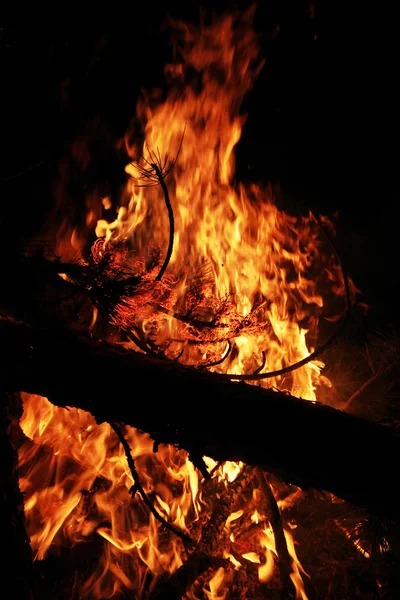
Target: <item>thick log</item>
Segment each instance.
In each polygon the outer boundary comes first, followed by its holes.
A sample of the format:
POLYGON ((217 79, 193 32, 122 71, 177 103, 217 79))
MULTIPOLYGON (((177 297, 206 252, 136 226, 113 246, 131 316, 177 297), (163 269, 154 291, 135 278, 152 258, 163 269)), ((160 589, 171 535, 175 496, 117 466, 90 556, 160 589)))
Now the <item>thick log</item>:
POLYGON ((7 391, 19 390, 46 396, 56 405, 77 407, 90 411, 98 421, 116 421, 126 423, 149 433, 156 442, 177 444, 195 456, 207 455, 217 460, 242 460, 276 474, 289 483, 325 490, 371 511, 391 516, 398 516, 397 476, 392 464, 399 458, 400 438, 388 427, 361 419, 320 404, 296 398, 286 394, 220 378, 217 374, 202 372, 94 341, 68 330, 41 330, 18 323, 2 320, 0 330, 3 351, 2 366, 3 385, 7 391))

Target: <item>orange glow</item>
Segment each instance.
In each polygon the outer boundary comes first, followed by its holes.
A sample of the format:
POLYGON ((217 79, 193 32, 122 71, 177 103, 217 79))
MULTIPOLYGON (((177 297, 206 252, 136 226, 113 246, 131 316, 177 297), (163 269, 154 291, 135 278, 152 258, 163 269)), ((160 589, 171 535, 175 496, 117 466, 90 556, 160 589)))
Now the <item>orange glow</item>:
MULTIPOLYGON (((123 329, 138 328, 168 357, 193 366, 217 361, 227 350, 227 339, 233 346, 226 359, 209 370, 236 375, 281 369, 310 355, 316 342, 319 322, 324 306, 322 292, 341 294, 342 283, 338 269, 323 244, 318 226, 311 216, 294 217, 278 211, 270 188, 234 183, 234 151, 246 119, 240 113, 241 100, 253 84, 259 70, 257 40, 247 15, 241 19, 240 27, 233 16, 225 16, 204 29, 176 23, 182 39, 181 63, 166 67, 171 87, 164 104, 141 99, 136 112, 143 125, 145 143, 139 154, 127 131, 125 146, 133 161, 125 169, 130 176, 111 224, 102 217, 102 206, 109 209, 112 201, 107 196, 99 207, 88 197, 84 230, 73 229, 71 223, 63 223, 55 251, 67 260, 80 254, 90 231, 99 238, 92 248, 93 262, 118 243, 126 246, 126 252, 115 256, 115 262, 131 261, 142 275, 148 248, 167 249, 169 228, 161 186, 141 187, 139 167, 150 168, 151 152, 177 159, 166 181, 175 217, 174 248, 163 282, 154 283, 156 269, 144 275, 146 290, 114 307, 113 324, 123 329), (172 317, 169 310, 217 325, 208 334, 195 333, 187 323, 172 317), (188 70, 198 75, 197 85, 186 83, 188 70)), ((56 408, 43 397, 24 394, 24 414, 20 424, 27 438, 19 450, 22 490, 25 495, 27 526, 36 559, 42 560, 53 549, 94 542, 99 553, 95 569, 81 585, 80 598, 115 598, 130 589, 132 597, 143 598, 158 579, 173 573, 186 561, 189 551, 178 537, 163 528, 144 507, 138 492, 132 500, 130 490, 134 483, 123 448, 109 424, 97 424, 91 415, 81 410, 56 408)), ((219 498, 207 496, 206 485, 184 451, 163 444, 155 454, 151 437, 128 426, 125 433, 143 486, 160 515, 200 543, 202 528, 219 498)), ((219 600, 226 597, 235 569, 240 570, 246 561, 255 564, 261 583, 271 581, 277 562, 274 536, 257 488, 249 498, 234 508, 221 527, 225 546, 218 549, 218 556, 230 559, 233 569, 217 568, 202 588, 204 599, 219 600), (250 527, 254 534, 250 543, 242 537, 250 527)), ((315 359, 296 371, 257 382, 315 401, 321 380, 322 361, 315 359)), ((210 457, 205 459, 219 494, 228 493, 243 470, 243 463, 228 463, 218 466, 210 457)), ((304 574, 295 552, 292 534, 284 531, 293 564, 292 578, 298 598, 305 599, 304 574)), ((295 494, 280 504, 281 509, 296 501, 295 494)), ((95 308, 90 329, 94 327, 98 314, 95 308)))
POLYGON ((210 591, 204 590, 207 598, 210 600, 224 600, 229 590, 227 584, 230 578, 225 572, 225 571, 221 566, 216 572, 209 582, 210 591))

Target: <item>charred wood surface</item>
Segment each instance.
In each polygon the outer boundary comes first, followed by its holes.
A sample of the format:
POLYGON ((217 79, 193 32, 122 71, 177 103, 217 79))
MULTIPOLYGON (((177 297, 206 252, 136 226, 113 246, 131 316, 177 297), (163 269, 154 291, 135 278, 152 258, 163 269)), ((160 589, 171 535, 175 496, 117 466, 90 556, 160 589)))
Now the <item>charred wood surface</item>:
POLYGON ((43 395, 59 406, 73 406, 90 411, 98 421, 116 421, 126 423, 149 433, 156 442, 176 444, 193 454, 210 456, 217 460, 241 460, 274 473, 289 483, 325 490, 374 512, 398 517, 397 477, 392 464, 399 457, 400 439, 389 427, 361 419, 323 405, 296 398, 286 394, 220 378, 217 374, 199 371, 94 341, 70 331, 53 329, 43 330, 17 323, 2 320, 0 324, 2 345, 5 350, 2 361, 3 384, 8 392, 19 390, 43 395))

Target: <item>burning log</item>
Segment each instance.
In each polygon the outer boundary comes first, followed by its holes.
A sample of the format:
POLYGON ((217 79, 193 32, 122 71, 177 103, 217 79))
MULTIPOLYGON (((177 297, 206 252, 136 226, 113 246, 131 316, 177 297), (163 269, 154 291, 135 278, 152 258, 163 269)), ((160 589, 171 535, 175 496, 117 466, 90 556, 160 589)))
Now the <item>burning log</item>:
POLYGON ((66 330, 41 330, 18 323, 3 320, 0 326, 3 344, 7 351, 3 359, 3 385, 8 392, 19 390, 43 395, 59 406, 74 406, 91 412, 98 421, 110 421, 126 423, 149 433, 156 443, 176 444, 196 457, 206 455, 218 460, 241 460, 251 465, 257 465, 300 487, 322 489, 376 513, 398 517, 399 511, 396 493, 397 482, 390 462, 400 451, 400 438, 388 427, 352 416, 324 405, 296 398, 287 394, 225 379, 216 374, 197 370, 93 341, 66 330), (187 418, 194 406, 196 418, 187 418))

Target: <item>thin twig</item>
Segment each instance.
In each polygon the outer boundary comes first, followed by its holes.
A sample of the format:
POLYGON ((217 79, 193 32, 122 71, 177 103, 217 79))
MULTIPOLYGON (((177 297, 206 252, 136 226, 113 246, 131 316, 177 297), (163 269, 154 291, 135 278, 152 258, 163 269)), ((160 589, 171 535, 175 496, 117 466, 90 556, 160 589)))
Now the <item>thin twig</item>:
POLYGON ((198 469, 202 475, 204 479, 208 479, 212 478, 207 468, 207 466, 201 454, 197 451, 191 451, 189 446, 188 450, 189 454, 188 458, 194 466, 194 467, 198 469))
POLYGON ((141 350, 146 354, 153 357, 154 358, 159 358, 159 355, 155 352, 153 350, 148 344, 148 343, 139 338, 132 330, 130 331, 125 331, 125 333, 130 340, 141 350))
POLYGON ((257 374, 261 372, 263 369, 265 365, 266 361, 266 352, 264 351, 263 350, 262 355, 263 361, 261 365, 253 372, 253 374, 257 374))
POLYGON ((172 207, 167 187, 165 183, 163 175, 160 169, 156 163, 153 163, 152 166, 154 169, 164 194, 164 198, 168 213, 169 225, 169 240, 168 247, 165 259, 163 264, 160 270, 155 279, 155 281, 160 281, 170 261, 172 255, 174 242, 174 216, 172 207))
POLYGON ((112 428, 118 437, 124 449, 128 463, 134 481, 134 485, 131 489, 132 496, 137 490, 140 494, 143 501, 148 507, 150 511, 157 520, 167 529, 179 537, 185 542, 190 544, 194 543, 191 537, 166 521, 158 512, 153 505, 143 488, 140 482, 138 473, 132 455, 130 447, 128 443, 117 424, 111 421, 109 423, 112 428))
POLYGON ((388 365, 383 371, 378 371, 372 374, 370 378, 362 384, 360 388, 353 393, 348 399, 340 408, 342 410, 347 410, 357 397, 358 397, 364 392, 366 388, 378 378, 386 375, 397 365, 399 361, 397 360, 388 365))
POLYGON ((209 474, 211 478, 215 472, 224 464, 224 461, 218 461, 214 466, 209 473, 209 474))
POLYGON ((227 359, 231 352, 232 348, 232 344, 229 339, 228 341, 227 339, 227 347, 222 357, 215 361, 210 362, 202 364, 197 367, 198 368, 202 369, 216 366, 221 364, 227 359))
POLYGON ((275 545, 278 556, 279 565, 282 579, 283 591, 286 596, 293 597, 295 589, 290 576, 293 571, 292 564, 292 559, 289 553, 284 532, 280 511, 270 485, 265 474, 260 468, 256 468, 255 470, 269 510, 270 520, 275 540, 275 545))
MULTIPOLYGON (((169 242, 166 256, 163 264, 154 281, 160 281, 168 265, 173 252, 174 234, 174 218, 173 211, 167 187, 166 188, 165 179, 172 170, 176 163, 181 150, 186 128, 185 125, 181 138, 177 153, 174 159, 169 161, 168 154, 165 155, 163 163, 162 161, 160 151, 158 147, 153 151, 148 149, 149 157, 150 161, 143 156, 139 157, 147 164, 149 169, 139 163, 132 163, 142 177, 146 179, 149 183, 144 184, 144 187, 150 187, 156 185, 160 185, 163 191, 165 202, 167 208, 169 221, 169 242)), ((138 187, 143 187, 141 184, 137 184, 138 187)))

